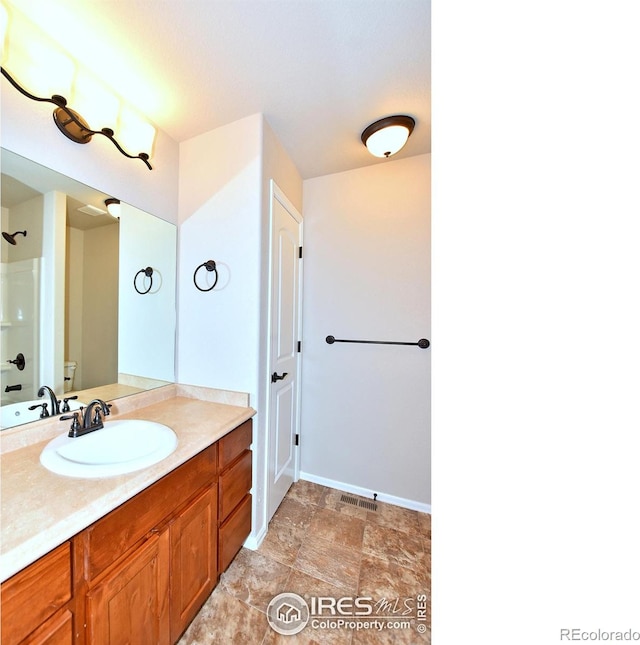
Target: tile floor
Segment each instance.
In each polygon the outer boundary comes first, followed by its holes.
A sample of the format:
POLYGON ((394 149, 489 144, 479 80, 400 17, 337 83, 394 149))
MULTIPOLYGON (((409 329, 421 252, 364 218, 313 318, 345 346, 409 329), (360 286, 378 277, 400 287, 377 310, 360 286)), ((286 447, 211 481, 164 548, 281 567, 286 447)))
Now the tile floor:
POLYGON ((265 540, 257 551, 242 549, 222 577, 218 585, 180 640, 178 645, 270 645, 289 644, 294 645, 329 644, 333 645, 414 644, 430 643, 431 516, 380 502, 375 512, 340 501, 342 492, 305 481, 300 481, 293 485, 272 520, 265 540), (298 634, 291 636, 279 635, 267 623, 266 610, 272 598, 282 592, 294 592, 309 601, 309 597, 326 596, 333 598, 369 596, 374 602, 385 601, 392 604, 397 612, 375 608, 374 613, 384 615, 395 614, 394 620, 400 620, 406 607, 410 607, 410 628, 401 629, 313 628, 310 623, 298 634), (426 620, 420 627, 425 633, 417 632, 416 598, 419 593, 427 596, 426 620))

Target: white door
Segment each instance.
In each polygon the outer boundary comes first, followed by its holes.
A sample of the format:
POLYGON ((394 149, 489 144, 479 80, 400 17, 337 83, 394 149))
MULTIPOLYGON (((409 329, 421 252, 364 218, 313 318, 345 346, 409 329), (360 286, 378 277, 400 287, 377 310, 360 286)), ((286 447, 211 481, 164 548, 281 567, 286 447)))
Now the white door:
POLYGON ((269 401, 268 456, 268 520, 272 517, 292 483, 298 476, 298 453, 297 440, 299 421, 299 377, 300 355, 298 344, 300 337, 300 306, 301 262, 300 255, 302 220, 301 216, 272 180, 271 185, 271 271, 269 372, 268 377, 269 401))

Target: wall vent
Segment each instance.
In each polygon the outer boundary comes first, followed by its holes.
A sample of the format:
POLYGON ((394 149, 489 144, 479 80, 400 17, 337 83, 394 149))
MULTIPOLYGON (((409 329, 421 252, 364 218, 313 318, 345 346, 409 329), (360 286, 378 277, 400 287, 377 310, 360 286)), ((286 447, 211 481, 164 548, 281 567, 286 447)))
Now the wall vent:
POLYGON ((358 499, 354 497, 353 497, 343 494, 340 499, 341 502, 349 504, 356 506, 358 506, 358 499))

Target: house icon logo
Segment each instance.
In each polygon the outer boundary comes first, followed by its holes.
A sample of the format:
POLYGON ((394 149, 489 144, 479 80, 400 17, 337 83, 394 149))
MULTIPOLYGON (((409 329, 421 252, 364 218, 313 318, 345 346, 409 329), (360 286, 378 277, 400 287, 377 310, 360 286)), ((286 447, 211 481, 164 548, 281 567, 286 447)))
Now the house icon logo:
POLYGON ((307 625, 309 618, 309 609, 305 600, 300 596, 294 593, 283 593, 274 597, 269 604, 267 608, 267 618, 269 623, 273 630, 280 634, 287 635, 291 635, 299 633, 307 625))
POLYGON ((301 612, 298 608, 293 606, 286 602, 282 603, 277 611, 277 618, 283 623, 288 625, 301 619, 301 612))

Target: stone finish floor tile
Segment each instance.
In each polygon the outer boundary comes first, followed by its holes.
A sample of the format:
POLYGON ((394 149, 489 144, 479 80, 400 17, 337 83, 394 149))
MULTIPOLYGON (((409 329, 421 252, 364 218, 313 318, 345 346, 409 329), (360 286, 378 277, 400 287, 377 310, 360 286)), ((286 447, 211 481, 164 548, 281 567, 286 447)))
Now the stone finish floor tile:
POLYGON ((362 596, 369 596, 377 600, 385 600, 390 603, 398 600, 398 605, 404 605, 404 599, 412 599, 408 604, 414 606, 413 599, 419 594, 430 594, 430 575, 425 571, 416 571, 389 561, 366 554, 362 556, 358 593, 362 596))
MULTIPOLYGON (((312 625, 308 625, 303 631, 296 635, 290 636, 283 636, 272 630, 266 636, 263 645, 312 644, 349 645, 351 641, 351 630, 344 628, 322 628, 314 629, 312 625)), ((302 597, 309 603, 311 598, 321 596, 333 598, 340 598, 346 595, 345 590, 318 578, 309 575, 301 571, 293 569, 287 584, 286 591, 294 593, 302 597)))
POLYGON ((278 508, 272 519, 272 523, 286 523, 297 528, 305 530, 307 529, 315 512, 315 507, 293 498, 286 497, 278 508))
POLYGON ((282 635, 270 629, 265 636, 261 645, 351 645, 352 641, 352 635, 351 630, 331 629, 315 629, 309 625, 296 635, 282 635))
POLYGON ((220 580, 219 586, 230 595, 261 611, 266 612, 267 607, 272 598, 277 595, 286 584, 291 572, 290 567, 260 553, 242 548, 220 580))
POLYGON ((430 540, 431 538, 431 515, 426 513, 418 513, 418 520, 421 532, 426 537, 430 540))
MULTIPOLYGON (((376 513, 341 501, 342 492, 302 480, 293 485, 272 519, 265 539, 257 551, 241 550, 177 645, 343 645, 430 644, 431 606, 431 515, 378 502, 376 513), (357 629, 352 625, 331 628, 306 626, 300 633, 292 636, 281 636, 270 627, 266 618, 266 607, 273 597, 284 592, 296 593, 306 599, 322 596, 330 598, 369 596, 376 602, 400 599, 422 593, 428 596, 426 620, 419 625, 425 633, 418 632, 415 616, 410 616, 410 628, 377 630, 370 627, 357 629)), ((390 615, 398 604, 383 607, 390 615)), ((348 615, 347 620, 352 623, 355 619, 348 615)))
POLYGON ((264 613, 227 594, 219 585, 205 603, 180 640, 178 645, 212 645, 218 643, 233 645, 246 645, 252 643, 261 644, 267 631, 272 631, 264 613))
POLYGON ((376 512, 370 511, 367 514, 367 521, 382 526, 391 528, 414 535, 420 534, 419 513, 416 511, 395 506, 387 503, 377 502, 377 508, 376 512))
POLYGON ((306 504, 317 504, 328 489, 326 487, 304 480, 300 480, 292 485, 286 496, 288 499, 294 499, 306 504))
POLYGON ((324 596, 328 597, 339 598, 345 595, 345 589, 308 574, 302 571, 292 569, 290 578, 287 582, 287 591, 295 593, 299 595, 309 602, 310 597, 324 596))
POLYGON ((315 507, 292 498, 286 497, 272 518, 267 534, 257 552, 273 558, 286 565, 292 565, 296 558, 311 520, 315 512, 315 507))
POLYGON ((295 562, 293 568, 342 588, 349 593, 356 593, 358 584, 360 563, 360 551, 353 550, 311 535, 306 538, 299 552, 295 562))
POLYGON ((324 508, 320 508, 315 513, 309 527, 309 534, 315 537, 324 539, 337 545, 360 551, 362 548, 365 521, 361 519, 332 510, 324 508))
POLYGON ((367 522, 364 533, 363 544, 363 552, 372 555, 395 562, 400 565, 416 569, 420 567, 421 558, 424 551, 424 542, 421 537, 391 528, 367 522))

